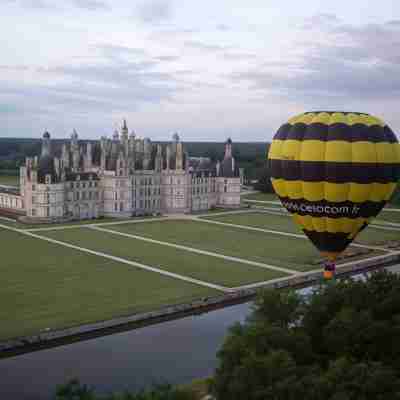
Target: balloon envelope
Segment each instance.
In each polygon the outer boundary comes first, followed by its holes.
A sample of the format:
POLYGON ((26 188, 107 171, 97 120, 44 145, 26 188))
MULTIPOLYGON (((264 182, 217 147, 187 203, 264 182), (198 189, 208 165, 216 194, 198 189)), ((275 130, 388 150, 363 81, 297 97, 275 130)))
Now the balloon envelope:
POLYGON ((273 186, 283 205, 292 215, 295 221, 318 249, 332 260, 348 246, 359 232, 379 213, 391 196, 400 178, 400 146, 394 133, 384 122, 377 118, 365 113, 335 112, 308 112, 292 118, 278 130, 273 139, 268 156, 273 186))

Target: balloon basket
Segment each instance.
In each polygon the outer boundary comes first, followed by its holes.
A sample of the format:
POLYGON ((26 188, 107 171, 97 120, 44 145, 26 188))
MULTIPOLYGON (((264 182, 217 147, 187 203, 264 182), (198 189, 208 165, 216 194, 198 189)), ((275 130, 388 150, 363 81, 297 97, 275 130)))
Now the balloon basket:
POLYGON ((333 279, 335 275, 336 267, 335 263, 329 261, 325 263, 323 277, 324 275, 324 279, 328 280, 333 279))
POLYGON ((334 274, 330 271, 324 271, 323 275, 325 280, 330 280, 334 278, 334 274))

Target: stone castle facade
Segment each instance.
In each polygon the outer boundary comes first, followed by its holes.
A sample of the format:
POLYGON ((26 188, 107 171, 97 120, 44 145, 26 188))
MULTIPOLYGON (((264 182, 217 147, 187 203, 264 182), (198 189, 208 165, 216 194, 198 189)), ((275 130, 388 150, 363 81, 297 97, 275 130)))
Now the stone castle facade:
MULTIPOLYGON (((138 215, 200 212, 216 207, 240 207, 240 197, 241 174, 232 155, 232 140, 226 141, 224 159, 215 163, 206 158, 190 158, 176 133, 172 142, 166 145, 154 144, 148 138, 140 139, 133 132, 129 134, 125 120, 120 132, 116 131, 111 139, 102 137, 99 142, 81 142, 74 130, 69 144, 63 144, 57 155, 52 149, 52 141, 49 133, 45 131, 42 141, 42 151, 39 157, 27 158, 24 166, 20 170, 20 192, 12 195, 19 197, 18 207, 24 215, 23 220, 34 222, 52 222, 105 217, 128 217, 138 215)), ((15 208, 11 206, 4 207, 1 202, 1 196, 12 196, 11 194, 0 193, 0 208, 15 208)))

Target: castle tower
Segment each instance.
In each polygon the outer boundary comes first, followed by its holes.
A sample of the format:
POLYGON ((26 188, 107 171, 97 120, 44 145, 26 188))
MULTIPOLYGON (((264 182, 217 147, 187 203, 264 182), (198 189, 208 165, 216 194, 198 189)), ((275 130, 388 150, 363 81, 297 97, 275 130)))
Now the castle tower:
POLYGON ((103 172, 106 168, 106 164, 107 148, 107 138, 103 136, 100 141, 101 152, 100 161, 100 167, 103 172))
POLYGON ((43 135, 42 142, 42 146, 41 157, 51 156, 51 140, 49 132, 45 131, 43 135))
POLYGON ((225 145, 225 152, 224 159, 231 158, 232 156, 232 141, 229 137, 225 145))
POLYGON ((92 145, 89 141, 86 145, 86 153, 84 161, 85 169, 86 170, 90 170, 92 167, 92 145))
POLYGON ((157 144, 157 151, 155 159, 155 169, 157 172, 161 172, 162 168, 162 149, 161 144, 157 144))
POLYGON ((72 134, 71 137, 71 143, 72 163, 72 168, 74 172, 78 171, 79 167, 79 160, 80 156, 78 140, 78 135, 75 129, 74 129, 72 134))
POLYGON ((123 121, 123 125, 121 131, 121 140, 123 148, 124 155, 127 159, 128 158, 129 152, 129 140, 128 129, 127 124, 125 118, 123 121))
POLYGON ((121 135, 122 141, 124 141, 128 140, 128 130, 126 121, 124 118, 123 123, 123 125, 121 131, 121 135))
POLYGON ((62 146, 62 156, 61 154, 62 166, 65 168, 69 168, 69 164, 70 162, 69 157, 69 153, 67 149, 67 145, 64 143, 62 146))
POLYGON ((177 142, 176 146, 176 170, 182 170, 183 168, 183 149, 182 144, 181 142, 177 142))
POLYGON ((166 148, 166 170, 169 171, 170 169, 170 163, 171 153, 171 149, 170 145, 167 145, 166 148))
POLYGON ((151 142, 149 138, 145 138, 143 144, 144 148, 143 149, 144 154, 143 157, 143 168, 144 170, 149 169, 151 157, 151 142))

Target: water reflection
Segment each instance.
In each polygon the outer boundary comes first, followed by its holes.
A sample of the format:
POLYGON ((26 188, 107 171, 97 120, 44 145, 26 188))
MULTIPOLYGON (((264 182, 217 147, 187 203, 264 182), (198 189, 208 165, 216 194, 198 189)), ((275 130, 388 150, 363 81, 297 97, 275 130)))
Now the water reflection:
POLYGON ((82 382, 94 386, 100 391, 104 392, 114 390, 120 391, 137 389, 153 382, 167 381, 173 383, 189 382, 191 379, 211 375, 216 365, 216 352, 223 342, 228 327, 237 321, 243 321, 249 312, 250 304, 241 304, 198 316, 192 316, 132 331, 120 333, 60 347, 18 356, 0 361, 0 398, 34 399, 51 397, 56 384, 63 383, 73 377, 79 377, 82 382))

